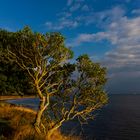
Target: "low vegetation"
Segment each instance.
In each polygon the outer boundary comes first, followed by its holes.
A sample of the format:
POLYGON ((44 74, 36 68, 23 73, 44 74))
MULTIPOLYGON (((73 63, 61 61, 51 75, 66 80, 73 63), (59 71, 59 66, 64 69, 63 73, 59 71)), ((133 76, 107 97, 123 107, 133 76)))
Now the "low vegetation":
MULTIPOLYGON (((7 103, 1 102, 0 105, 0 140, 45 140, 46 138, 46 136, 44 135, 38 135, 35 130, 33 125, 35 120, 36 112, 30 109, 22 107, 14 106, 16 105, 11 105, 7 103)), ((62 134, 60 134, 62 133, 58 130, 57 129, 51 137, 50 140, 80 140, 80 138, 72 136, 66 136, 62 134)), ((42 120, 45 125, 46 122, 45 117, 43 120, 42 120)))

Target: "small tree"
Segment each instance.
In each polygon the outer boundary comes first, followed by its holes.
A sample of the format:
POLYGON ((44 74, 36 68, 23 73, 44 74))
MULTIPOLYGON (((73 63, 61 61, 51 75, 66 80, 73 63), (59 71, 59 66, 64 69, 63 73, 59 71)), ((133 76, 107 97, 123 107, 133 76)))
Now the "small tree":
POLYGON ((75 64, 68 63, 68 59, 72 58, 73 54, 71 50, 65 47, 64 42, 63 36, 59 33, 51 33, 44 35, 40 33, 34 33, 27 27, 22 30, 11 34, 7 34, 8 38, 7 47, 7 56, 9 60, 15 62, 24 70, 28 73, 28 77, 30 81, 34 86, 37 94, 40 100, 40 103, 36 118, 35 124, 35 128, 38 133, 43 133, 47 134, 48 140, 52 133, 57 129, 66 121, 76 118, 81 122, 86 121, 89 119, 93 118, 93 112, 107 103, 107 97, 103 89, 103 85, 105 84, 106 80, 105 76, 106 72, 105 68, 100 67, 100 65, 91 61, 87 55, 82 55, 77 59, 75 64), (45 114, 47 125, 45 126, 43 125, 41 117, 45 114))

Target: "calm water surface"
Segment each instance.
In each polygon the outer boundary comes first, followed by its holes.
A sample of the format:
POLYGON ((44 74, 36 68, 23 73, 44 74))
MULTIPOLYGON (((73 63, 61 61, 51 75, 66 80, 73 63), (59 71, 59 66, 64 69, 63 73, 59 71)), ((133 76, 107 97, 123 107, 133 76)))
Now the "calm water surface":
MULTIPOLYGON (((85 137, 86 140, 135 140, 140 140, 140 95, 111 95, 109 100, 109 104, 102 109, 103 110, 98 111, 97 115, 94 121, 90 121, 88 125, 83 125, 83 129, 82 133, 85 137)), ((73 122, 65 123, 61 130, 65 132, 66 133, 77 134, 81 134, 81 128, 77 122, 75 121, 71 121, 73 122)), ((21 99, 19 100, 9 100, 8 102, 14 103, 21 104, 27 107, 31 107, 32 108, 37 109, 39 101, 38 99, 21 99)))

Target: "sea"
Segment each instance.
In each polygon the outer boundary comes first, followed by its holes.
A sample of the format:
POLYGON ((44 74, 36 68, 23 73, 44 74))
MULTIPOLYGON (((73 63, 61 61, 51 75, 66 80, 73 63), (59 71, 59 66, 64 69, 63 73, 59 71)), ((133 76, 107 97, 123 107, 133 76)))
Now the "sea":
MULTIPOLYGON (((62 132, 66 134, 73 135, 80 135, 82 139, 87 140, 140 140, 140 94, 135 95, 129 94, 117 94, 113 95, 109 95, 109 100, 108 104, 101 109, 96 112, 94 120, 88 121, 88 124, 86 124, 80 125, 77 120, 74 120, 70 122, 65 123, 61 128, 62 132)), ((8 100, 8 102, 16 104, 25 106, 30 108, 37 109, 38 107, 39 100, 37 99, 20 99, 16 100, 8 100)))

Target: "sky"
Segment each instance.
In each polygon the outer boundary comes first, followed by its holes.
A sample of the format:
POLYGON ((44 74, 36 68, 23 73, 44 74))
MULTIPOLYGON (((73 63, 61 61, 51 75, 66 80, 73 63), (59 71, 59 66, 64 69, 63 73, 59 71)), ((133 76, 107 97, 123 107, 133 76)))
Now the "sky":
POLYGON ((85 53, 89 55, 93 62, 99 62, 103 66, 107 67, 108 75, 108 81, 106 85, 106 89, 108 93, 114 94, 129 93, 127 94, 136 93, 140 93, 140 0, 0 0, 0 28, 9 30, 10 31, 16 31, 21 29, 27 25, 31 27, 33 31, 36 31, 44 33, 49 32, 61 32, 65 36, 66 40, 65 39, 66 46, 71 47, 75 55, 74 59, 80 55, 85 53))

